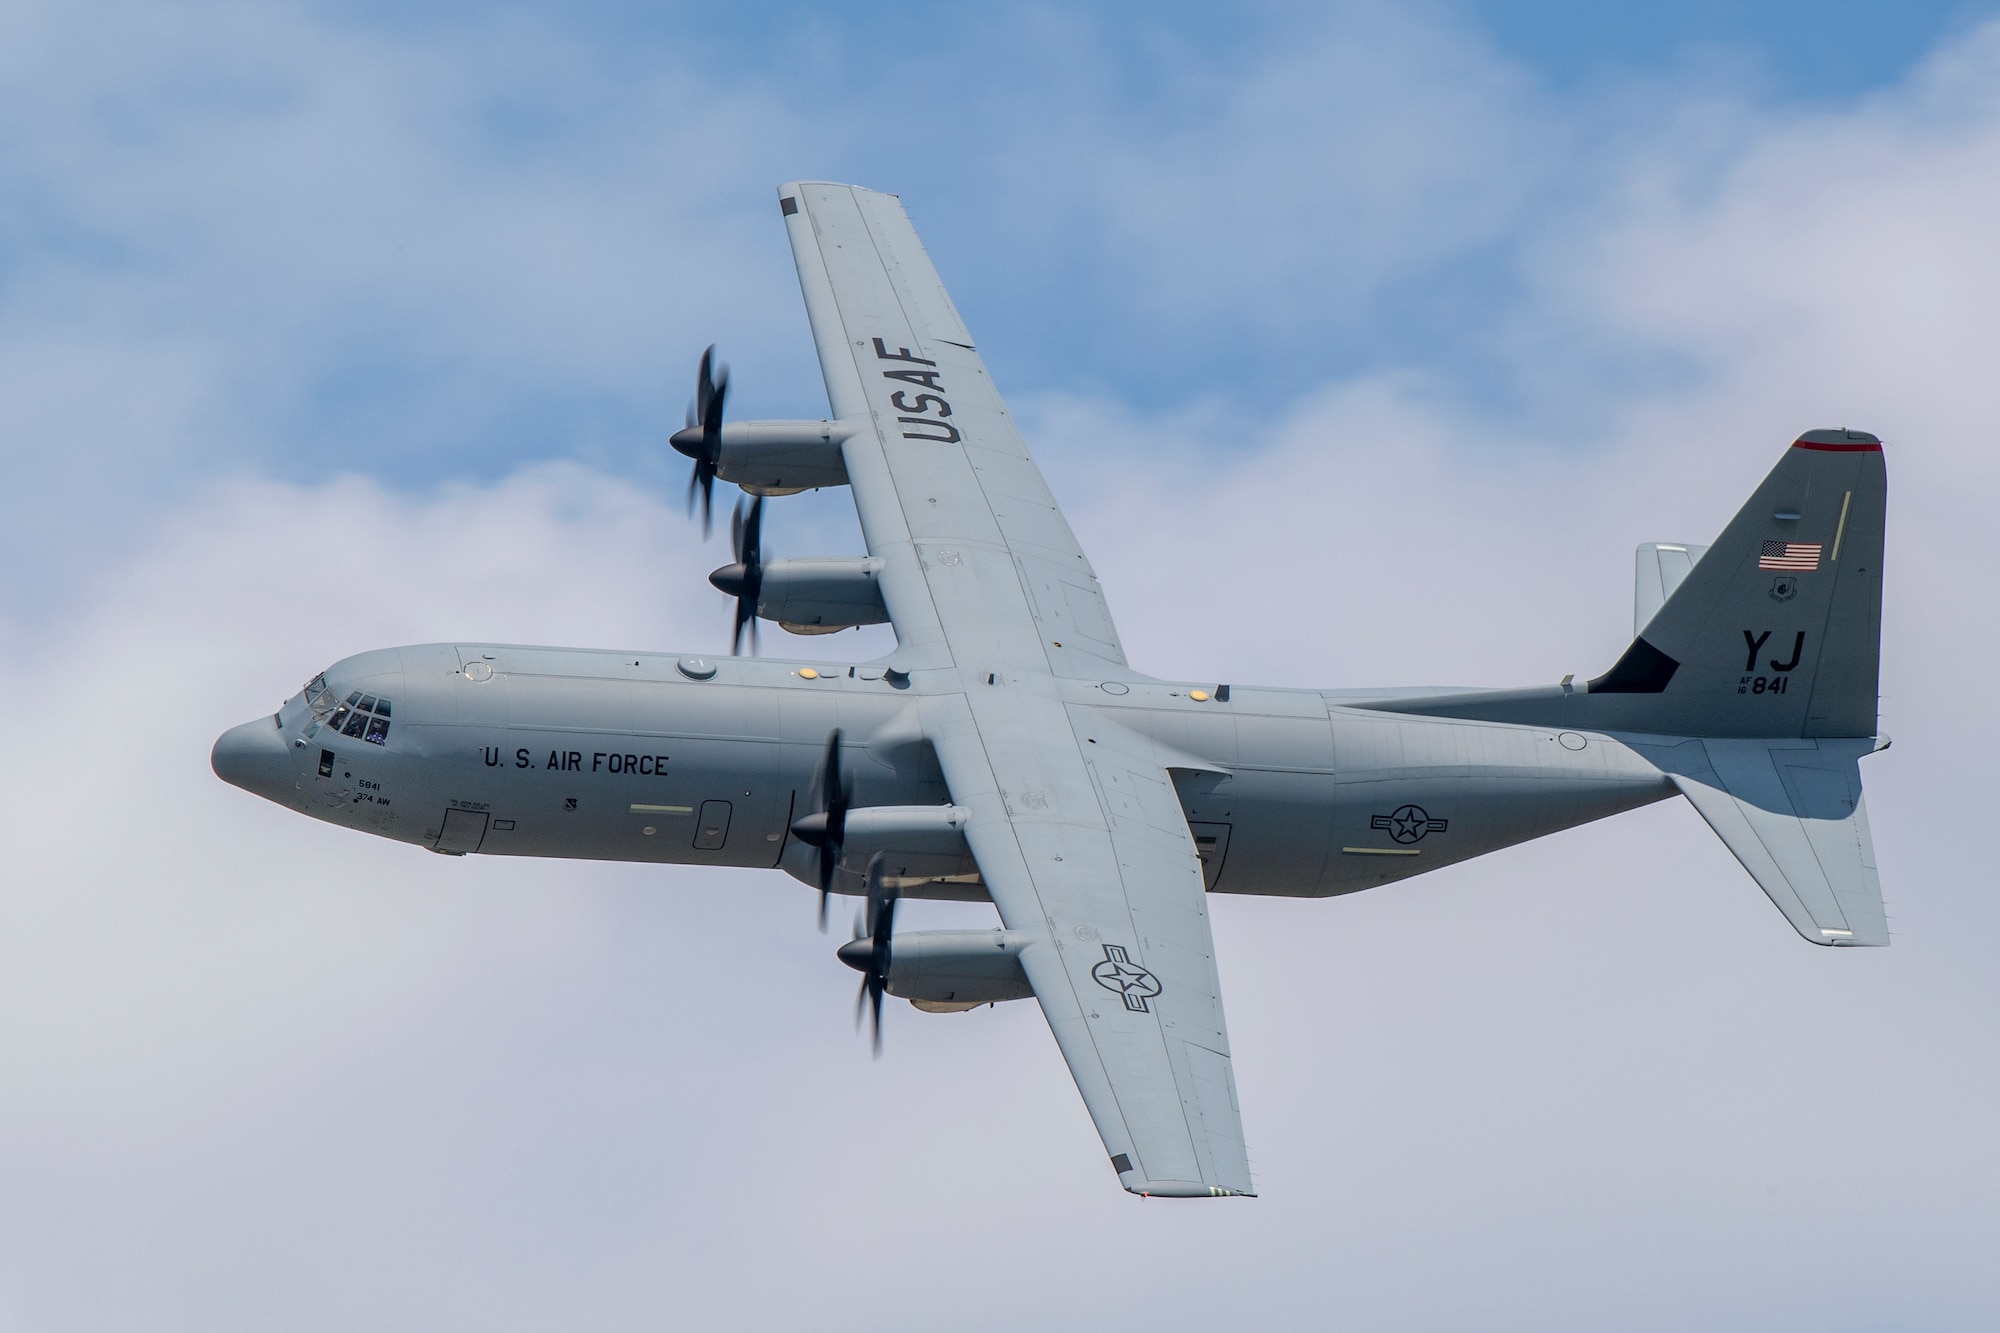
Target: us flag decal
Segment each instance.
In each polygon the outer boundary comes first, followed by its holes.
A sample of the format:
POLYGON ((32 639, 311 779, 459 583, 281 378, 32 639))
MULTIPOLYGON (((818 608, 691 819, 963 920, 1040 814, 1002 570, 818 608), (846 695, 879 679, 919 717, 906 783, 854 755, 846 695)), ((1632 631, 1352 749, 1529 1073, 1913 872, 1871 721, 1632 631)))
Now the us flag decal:
POLYGON ((1822 544, 1776 541, 1766 541, 1762 545, 1758 568, 1764 570, 1813 571, 1818 568, 1822 549, 1822 544))

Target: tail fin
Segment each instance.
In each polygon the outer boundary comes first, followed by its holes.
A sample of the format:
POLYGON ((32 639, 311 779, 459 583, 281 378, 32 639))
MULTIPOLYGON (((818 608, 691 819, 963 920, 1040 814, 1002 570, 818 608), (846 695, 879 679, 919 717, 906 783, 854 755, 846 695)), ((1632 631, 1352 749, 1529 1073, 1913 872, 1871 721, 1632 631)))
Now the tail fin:
POLYGON ((1864 432, 1819 430, 1802 435, 1612 668, 1587 686, 1589 695, 1627 695, 1604 725, 1660 733, 1717 737, 1866 737, 1875 734, 1886 478, 1880 441, 1864 432))
POLYGON ((1586 684, 1385 699, 1360 706, 1394 712, 1606 731, 1717 738, 1866 738, 1875 736, 1886 481, 1880 441, 1864 431, 1814 430, 1799 438, 1715 542, 1699 556, 1611 669, 1586 684))

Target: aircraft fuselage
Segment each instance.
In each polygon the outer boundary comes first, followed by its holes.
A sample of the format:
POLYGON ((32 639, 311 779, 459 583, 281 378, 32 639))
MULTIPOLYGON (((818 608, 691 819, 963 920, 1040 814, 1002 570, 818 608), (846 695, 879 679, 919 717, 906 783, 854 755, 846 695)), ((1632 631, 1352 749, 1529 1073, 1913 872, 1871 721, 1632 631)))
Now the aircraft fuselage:
MULTIPOLYGON (((842 732, 856 807, 946 805, 951 797, 915 719, 920 697, 942 689, 1048 688, 1048 681, 917 673, 901 679, 875 666, 498 645, 435 644, 366 652, 328 669, 323 696, 294 695, 275 716, 230 731, 216 747, 218 773, 318 819, 439 851, 783 869, 811 882, 813 854, 790 830, 813 807, 815 774, 831 731, 842 732)), ((1614 738, 1535 727, 1391 715, 1352 706, 1390 692, 1332 692, 1196 685, 1129 676, 1108 681, 1056 680, 1053 686, 1088 719, 1147 738, 1172 774, 1214 892, 1323 897, 1371 887, 1659 800, 1676 791, 1658 770, 1614 738)), ((905 896, 984 899, 970 855, 929 850, 891 857, 905 896)), ((859 892, 856 866, 835 887, 859 892)))

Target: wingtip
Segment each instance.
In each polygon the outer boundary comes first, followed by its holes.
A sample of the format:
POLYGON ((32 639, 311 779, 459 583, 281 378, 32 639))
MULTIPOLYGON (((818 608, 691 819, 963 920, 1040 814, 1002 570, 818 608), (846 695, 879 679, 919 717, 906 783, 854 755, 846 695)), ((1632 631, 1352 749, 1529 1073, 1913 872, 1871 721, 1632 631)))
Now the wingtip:
POLYGON ((1121 1179, 1120 1184, 1128 1192, 1142 1197, 1193 1198, 1256 1197, 1254 1189, 1235 1189, 1210 1185, 1200 1182, 1131 1180, 1121 1179))
POLYGON ((882 195, 893 198, 901 197, 889 192, 880 191, 852 182, 825 180, 791 180, 783 183, 776 188, 781 200, 786 196, 796 196, 797 191, 810 187, 852 190, 871 195, 882 195))

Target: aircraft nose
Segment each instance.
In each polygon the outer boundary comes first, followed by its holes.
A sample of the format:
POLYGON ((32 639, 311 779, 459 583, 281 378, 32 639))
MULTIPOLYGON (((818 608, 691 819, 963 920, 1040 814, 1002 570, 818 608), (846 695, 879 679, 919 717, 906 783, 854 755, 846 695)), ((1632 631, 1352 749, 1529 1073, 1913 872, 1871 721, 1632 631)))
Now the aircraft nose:
POLYGON ((226 782, 280 804, 295 805, 298 797, 298 775, 288 742, 270 717, 231 728, 216 741, 211 754, 211 765, 217 776, 226 782))

